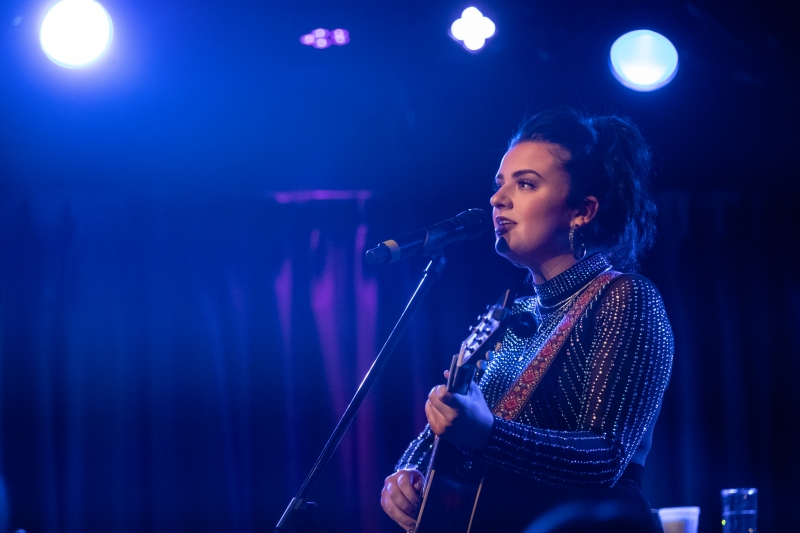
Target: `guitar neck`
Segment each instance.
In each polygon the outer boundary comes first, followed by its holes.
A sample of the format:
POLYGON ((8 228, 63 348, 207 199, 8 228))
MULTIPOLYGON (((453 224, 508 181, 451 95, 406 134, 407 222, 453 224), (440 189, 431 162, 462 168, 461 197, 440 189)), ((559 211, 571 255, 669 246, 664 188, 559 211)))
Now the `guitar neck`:
POLYGON ((475 364, 459 364, 460 355, 453 355, 447 384, 447 388, 449 392, 457 394, 466 394, 469 388, 470 381, 474 380, 476 369, 475 364))
MULTIPOLYGON (((481 488, 486 465, 451 443, 436 437, 426 478, 420 510, 415 531, 419 533, 469 533, 481 488)), ((505 327, 501 325, 507 315, 507 306, 510 300, 510 291, 506 291, 496 305, 490 307, 477 326, 471 328, 470 335, 462 344, 460 352, 453 357, 448 377, 447 388, 450 393, 466 394, 475 376, 480 361, 485 362, 486 350, 490 348, 498 349, 493 340, 501 338, 505 327)))

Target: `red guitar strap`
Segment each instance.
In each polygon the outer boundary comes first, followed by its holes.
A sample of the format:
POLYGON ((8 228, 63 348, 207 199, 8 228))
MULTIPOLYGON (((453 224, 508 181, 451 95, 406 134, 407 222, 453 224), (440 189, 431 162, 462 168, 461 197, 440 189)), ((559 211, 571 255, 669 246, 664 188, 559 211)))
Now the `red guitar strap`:
POLYGON ((600 291, 603 287, 622 273, 614 271, 608 271, 597 276, 577 299, 545 342, 542 348, 492 410, 493 414, 508 420, 513 420, 517 418, 528 401, 530 397, 561 348, 580 317, 591 301, 600 291))

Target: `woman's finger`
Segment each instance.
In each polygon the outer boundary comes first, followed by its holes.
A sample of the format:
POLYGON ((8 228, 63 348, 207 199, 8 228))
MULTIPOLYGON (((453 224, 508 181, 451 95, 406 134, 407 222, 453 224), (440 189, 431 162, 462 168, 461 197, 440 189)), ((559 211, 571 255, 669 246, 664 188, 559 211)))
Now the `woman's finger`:
POLYGON ((428 422, 434 434, 441 435, 446 427, 442 414, 433 406, 430 400, 425 403, 425 411, 428 422))
POLYGON ((381 495, 381 506, 388 516, 409 532, 415 525, 416 516, 418 512, 415 503, 419 498, 418 494, 422 486, 424 478, 420 472, 415 469, 405 469, 394 473, 386 478, 381 495))
POLYGON ((420 493, 422 486, 422 476, 417 470, 411 470, 407 471, 402 471, 397 480, 397 485, 400 489, 407 500, 411 503, 414 508, 418 507, 420 499, 420 493))
POLYGON ((449 392, 444 384, 433 388, 429 396, 429 401, 431 401, 437 409, 447 416, 452 416, 452 408, 456 408, 460 406, 460 403, 455 395, 449 392))
POLYGON ((439 430, 438 419, 438 414, 432 406, 429 399, 425 404, 424 408, 427 419, 432 431, 436 434, 440 434, 439 430))
POLYGON ((396 483, 392 483, 387 486, 387 494, 396 507, 406 514, 411 515, 415 510, 415 506, 406 496, 396 483))
POLYGON ((388 516, 407 531, 411 530, 415 524, 415 519, 398 508, 396 506, 390 497, 385 493, 386 489, 383 490, 381 500, 381 506, 388 516))

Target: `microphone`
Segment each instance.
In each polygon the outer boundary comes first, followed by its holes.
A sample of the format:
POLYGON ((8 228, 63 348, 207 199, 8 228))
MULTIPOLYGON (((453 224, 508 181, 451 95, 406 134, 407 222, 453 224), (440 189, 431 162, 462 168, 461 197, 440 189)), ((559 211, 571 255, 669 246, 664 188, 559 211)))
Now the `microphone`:
POLYGON ((404 258, 419 254, 430 255, 435 255, 441 252, 446 245, 459 240, 475 238, 485 233, 492 226, 491 217, 481 209, 469 209, 452 218, 439 223, 405 235, 393 240, 387 240, 366 252, 366 260, 371 265, 376 265, 394 262, 404 258))

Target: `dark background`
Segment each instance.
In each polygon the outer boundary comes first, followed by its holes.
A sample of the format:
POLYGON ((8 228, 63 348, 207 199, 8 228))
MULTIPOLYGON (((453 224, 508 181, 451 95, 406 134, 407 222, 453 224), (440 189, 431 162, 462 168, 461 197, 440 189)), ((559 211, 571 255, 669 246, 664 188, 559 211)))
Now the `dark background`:
MULTIPOLYGON (((511 135, 523 117, 556 105, 632 116, 653 148, 660 240, 641 267, 661 290, 676 334, 675 366, 648 462, 644 489, 653 507, 701 505, 701 532, 720 531, 719 489, 736 486, 759 487, 761 531, 790 530, 798 489, 796 377, 800 289, 793 269, 797 247, 798 20, 780 3, 486 2, 475 4, 496 22, 499 32, 477 56, 467 53, 447 36, 447 27, 468 4, 440 2, 103 2, 114 21, 114 40, 106 57, 84 70, 54 66, 38 48, 38 27, 47 2, 1 0, 0 9, 0 460, 10 507, 9 528, 33 532, 269 531, 293 496, 425 267, 421 259, 374 270, 359 260, 365 247, 472 207, 487 207, 492 178, 511 135), (619 85, 608 70, 607 50, 620 34, 645 27, 668 36, 680 54, 680 70, 671 84, 653 93, 636 93, 619 85), (352 43, 320 51, 300 44, 298 37, 318 27, 349 29, 352 43), (310 190, 362 191, 317 198, 274 194, 310 190)), ((445 271, 313 495, 324 531, 396 531, 379 510, 377 493, 399 454, 423 423, 422 402, 476 315, 508 285, 523 289, 524 274, 494 255, 488 238, 452 246, 445 271)))

